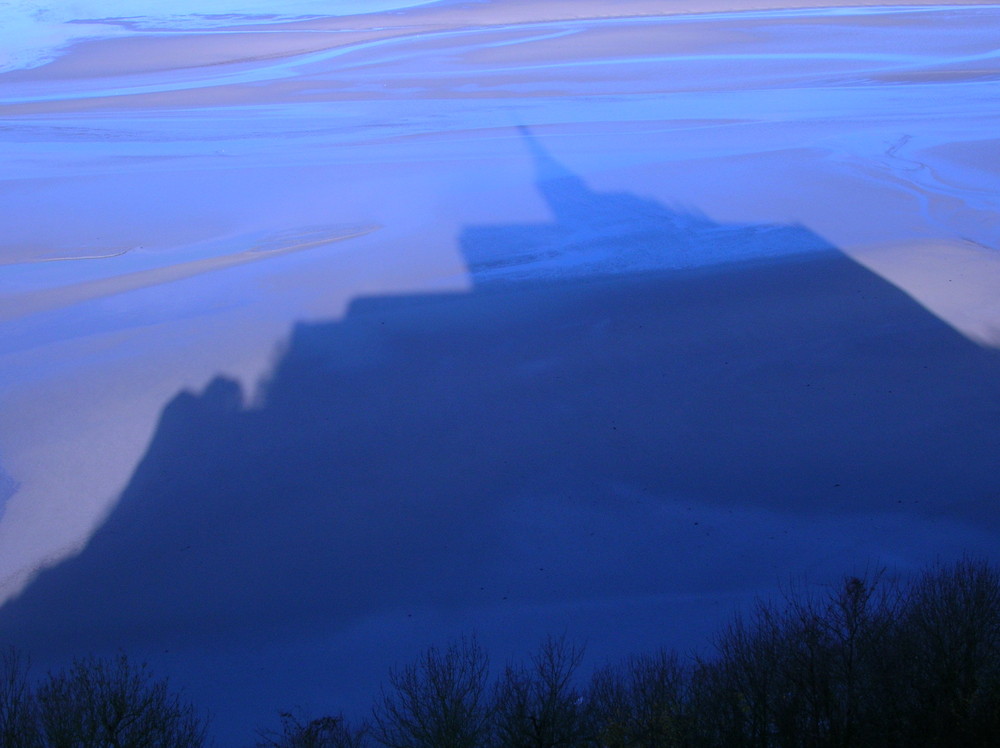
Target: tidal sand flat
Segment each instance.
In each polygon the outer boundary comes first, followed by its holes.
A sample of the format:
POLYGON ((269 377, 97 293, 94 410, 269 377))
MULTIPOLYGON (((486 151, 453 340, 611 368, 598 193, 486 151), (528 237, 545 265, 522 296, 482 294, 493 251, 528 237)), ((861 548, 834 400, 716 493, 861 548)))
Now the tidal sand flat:
POLYGON ((292 706, 321 712, 364 710, 390 665, 450 636, 477 631, 497 657, 520 653, 551 632, 589 641, 590 662, 660 645, 696 649, 733 610, 795 578, 822 585, 848 570, 886 564, 902 573, 938 558, 999 555, 995 457, 1000 438, 1000 221, 997 217, 1000 10, 989 3, 772 8, 750 3, 443 1, 333 17, 310 12, 216 18, 98 19, 101 33, 0 73, 0 187, 5 231, 0 241, 0 639, 27 647, 43 669, 81 652, 134 652, 177 680, 214 712, 222 745, 248 743, 261 715, 292 706))

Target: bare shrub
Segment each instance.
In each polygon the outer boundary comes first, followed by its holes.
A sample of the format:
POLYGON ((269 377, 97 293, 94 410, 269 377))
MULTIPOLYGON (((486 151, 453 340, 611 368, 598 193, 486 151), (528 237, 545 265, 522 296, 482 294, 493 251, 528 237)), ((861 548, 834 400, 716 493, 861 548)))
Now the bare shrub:
POLYGON ((589 733, 585 695, 574 686, 574 679, 583 657, 583 649, 569 644, 563 636, 547 638, 532 657, 530 667, 510 665, 506 668, 496 688, 495 742, 504 748, 555 748, 559 746, 570 747, 584 745, 589 733))
POLYGON ((463 639, 449 645, 444 651, 434 647, 425 650, 415 663, 392 671, 389 676, 389 688, 383 691, 373 710, 373 734, 377 741, 389 748, 478 748, 487 744, 490 730, 491 712, 488 678, 488 657, 475 639, 463 639))
POLYGON ((167 681, 154 679, 145 664, 135 665, 123 654, 113 659, 79 659, 67 670, 49 675, 36 692, 39 728, 46 748, 75 748, 79 746, 112 746, 116 748, 198 748, 205 743, 207 721, 196 713, 194 707, 169 690, 167 681))
POLYGON ((609 748, 668 748, 687 744, 689 734, 686 704, 687 692, 687 674, 674 651, 661 650, 652 654, 631 657, 618 666, 608 666, 596 672, 592 680, 589 699, 598 743, 609 748))
POLYGON ((909 590, 896 644, 894 669, 897 677, 898 701, 897 731, 905 729, 910 745, 991 745, 1000 739, 1000 573, 983 561, 963 560, 951 566, 940 565, 923 573, 909 590))
POLYGON ((280 712, 281 727, 278 731, 262 730, 258 732, 257 748, 363 748, 368 744, 366 727, 354 728, 341 716, 326 716, 308 720, 289 712, 280 712))
POLYGON ((41 744, 41 736, 38 730, 35 703, 28 679, 29 662, 18 650, 11 647, 0 653, 0 746, 7 748, 38 748, 41 744))

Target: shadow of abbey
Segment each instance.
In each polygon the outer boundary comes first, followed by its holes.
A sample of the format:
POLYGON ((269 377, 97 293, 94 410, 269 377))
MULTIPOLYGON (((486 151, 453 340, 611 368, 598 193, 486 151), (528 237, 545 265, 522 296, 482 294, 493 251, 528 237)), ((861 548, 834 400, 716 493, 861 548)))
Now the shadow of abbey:
POLYGON ((479 285, 496 280, 532 280, 642 272, 689 268, 834 249, 829 243, 803 227, 774 224, 719 224, 693 210, 672 208, 629 193, 595 193, 581 178, 554 159, 526 127, 519 127, 521 137, 531 155, 535 167, 536 185, 555 221, 539 224, 469 227, 460 238, 464 257, 473 278, 479 285))
MULTIPOLYGON (((995 531, 1000 384, 999 356, 966 341, 902 293, 799 226, 727 226, 625 194, 596 194, 528 137, 541 191, 554 214, 551 224, 468 228, 460 239, 476 283, 473 292, 358 299, 342 321, 298 324, 254 407, 234 382, 219 377, 202 394, 182 393, 166 406, 153 441, 114 510, 81 554, 41 573, 22 595, 0 610, 0 638, 40 654, 257 641, 336 629, 368 616, 422 610, 502 609, 507 605, 544 605, 558 631, 561 604, 763 586, 821 555, 879 554, 863 540, 822 534, 842 517, 914 518, 916 532, 995 531), (774 539, 786 517, 792 530, 816 527, 816 537, 774 539), (740 518, 735 526, 718 526, 729 514, 740 518)), ((930 537, 918 550, 955 539, 930 537)))

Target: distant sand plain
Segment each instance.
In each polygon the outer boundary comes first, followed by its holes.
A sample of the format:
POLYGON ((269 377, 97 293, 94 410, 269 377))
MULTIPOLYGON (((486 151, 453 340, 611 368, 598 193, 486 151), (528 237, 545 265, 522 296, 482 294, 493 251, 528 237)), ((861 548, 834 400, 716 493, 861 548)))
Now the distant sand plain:
MULTIPOLYGON (((491 2, 444 2, 390 13, 206 31, 160 31, 78 44, 47 66, 0 74, 0 202, 4 231, 0 238, 0 459, 8 498, 0 526, 0 588, 6 597, 22 589, 34 571, 80 549, 113 506, 148 444, 164 404, 185 388, 198 391, 219 374, 237 379, 251 395, 269 372, 295 322, 337 319, 359 297, 468 292, 475 284, 505 280, 503 270, 473 278, 458 239, 469 226, 542 224, 553 218, 539 186, 538 164, 520 128, 526 128, 553 162, 597 193, 634 195, 724 224, 801 226, 885 279, 984 350, 1000 348, 1000 49, 1000 6, 987 4, 624 0, 495 0, 491 2)), ((972 535, 912 545, 901 536, 858 549, 850 538, 823 537, 821 572, 836 571, 848 549, 914 566, 937 551, 990 547, 995 537, 972 535)), ((518 276, 628 273, 646 269, 608 255, 574 270, 571 247, 560 247, 535 268, 531 259, 516 265, 518 276)), ((666 251, 662 267, 687 269, 754 257, 673 257, 666 251)))

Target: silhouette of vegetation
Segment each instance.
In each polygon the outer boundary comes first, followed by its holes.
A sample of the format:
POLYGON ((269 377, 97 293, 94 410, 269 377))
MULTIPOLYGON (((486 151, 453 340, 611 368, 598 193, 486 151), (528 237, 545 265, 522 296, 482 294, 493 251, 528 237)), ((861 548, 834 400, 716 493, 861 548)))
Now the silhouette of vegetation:
POLYGON ((367 740, 368 727, 353 728, 342 716, 333 717, 326 716, 308 720, 289 712, 279 713, 281 724, 280 730, 259 730, 257 748, 360 748, 369 744, 367 740))
MULTIPOLYGON (((906 584, 895 583, 882 572, 847 577, 823 594, 790 590, 781 602, 760 601, 748 613, 737 616, 715 636, 713 654, 685 661, 667 649, 596 669, 587 679, 581 672, 584 650, 561 637, 547 638, 525 664, 508 664, 492 681, 488 656, 474 637, 427 649, 413 663, 393 670, 367 724, 352 726, 341 717, 304 718, 283 711, 279 730, 260 730, 258 748, 665 748, 676 746, 834 747, 843 746, 994 746, 1000 744, 1000 571, 984 561, 966 560, 930 568, 906 584)), ((11 648, 0 656, 0 743, 4 748, 191 747, 205 745, 206 721, 143 666, 135 666, 123 656, 113 660, 85 659, 33 686, 24 656, 11 648)))
POLYGON ((389 675, 390 688, 384 691, 373 712, 374 734, 378 743, 389 748, 479 748, 487 745, 493 710, 490 701, 488 656, 474 638, 452 643, 443 651, 433 647, 425 651, 415 663, 394 671, 389 675))
POLYGON ((607 665, 594 673, 588 695, 589 706, 593 715, 593 735, 597 744, 611 748, 630 748, 634 746, 660 746, 683 745, 692 734, 689 725, 687 698, 688 671, 683 667, 677 654, 666 650, 661 650, 655 653, 635 656, 626 659, 619 665, 607 665))
POLYGON ((896 682, 894 711, 907 730, 896 744, 977 745, 996 744, 1000 738, 1000 572, 987 564, 965 560, 951 567, 941 567, 925 572, 910 590, 897 629, 890 665, 885 674, 896 682))
POLYGON ((577 688, 575 677, 583 658, 583 649, 569 644, 564 637, 549 637, 531 658, 530 666, 509 665, 502 674, 495 690, 494 713, 494 744, 522 748, 554 748, 581 744, 591 731, 586 694, 577 688))
POLYGON ((0 745, 10 748, 33 748, 41 743, 33 696, 28 679, 28 664, 25 657, 14 648, 9 648, 0 655, 0 731, 0 745))
POLYGON ((706 737, 709 744, 748 745, 807 745, 842 746, 868 744, 874 724, 870 709, 882 710, 878 697, 886 686, 886 655, 899 622, 900 600, 895 587, 883 583, 880 573, 861 579, 851 576, 824 598, 788 595, 783 608, 771 603, 759 603, 748 618, 738 617, 716 637, 716 658, 698 662, 693 675, 694 712, 699 720, 697 733, 706 737))
POLYGON ((206 744, 207 720, 170 688, 167 680, 154 678, 145 664, 136 665, 123 654, 113 659, 90 658, 77 660, 66 670, 49 674, 35 687, 29 682, 27 661, 15 650, 8 650, 0 660, 0 701, 0 744, 6 748, 198 748, 206 744))

